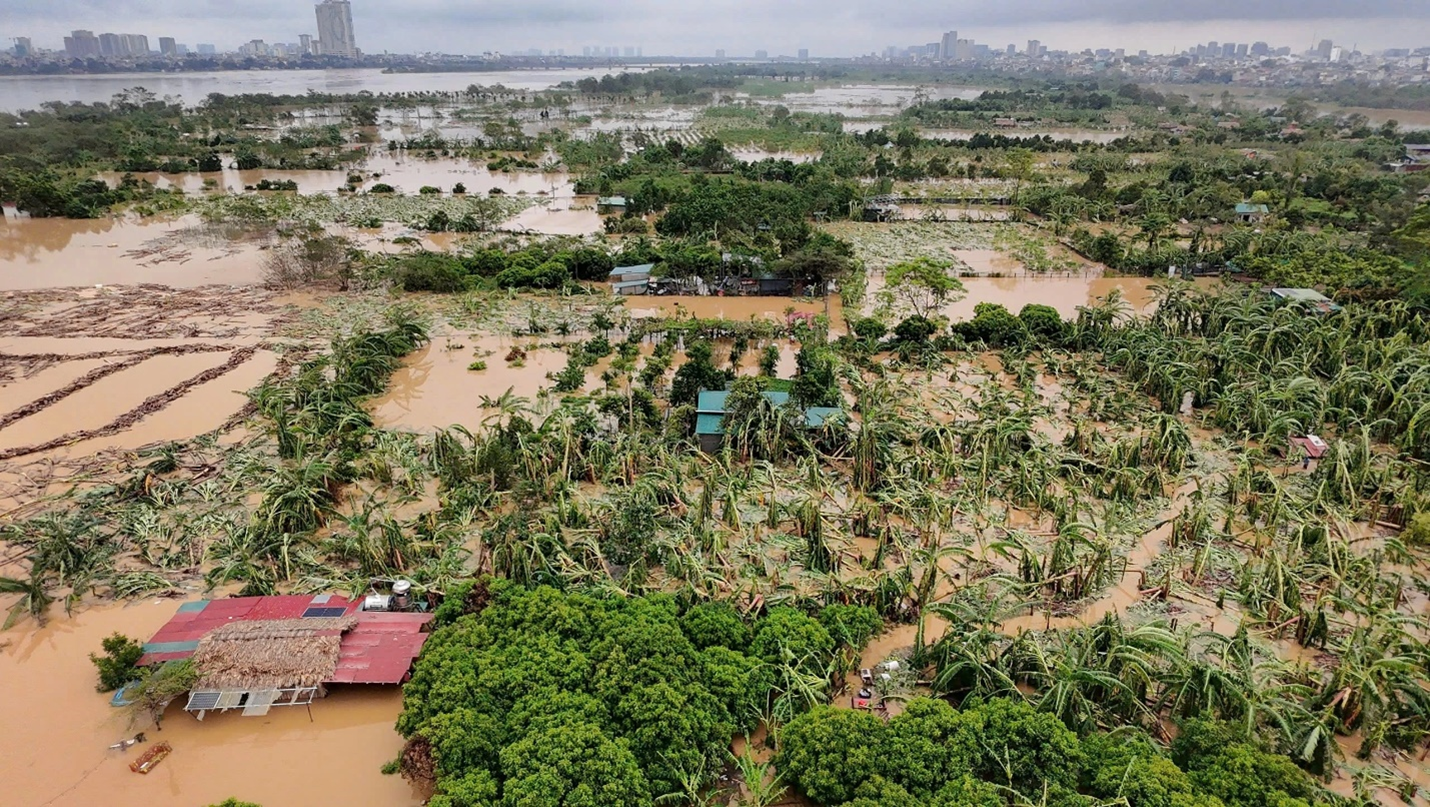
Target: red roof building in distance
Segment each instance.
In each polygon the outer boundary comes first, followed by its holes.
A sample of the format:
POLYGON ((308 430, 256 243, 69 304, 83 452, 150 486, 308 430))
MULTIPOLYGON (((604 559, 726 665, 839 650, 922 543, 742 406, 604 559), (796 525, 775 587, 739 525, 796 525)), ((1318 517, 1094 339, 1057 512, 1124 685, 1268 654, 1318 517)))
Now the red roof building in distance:
POLYGON ((188 658, 194 654, 203 638, 219 628, 236 623, 294 621, 296 626, 306 620, 351 618, 355 623, 341 633, 337 666, 328 683, 399 684, 404 682, 428 635, 425 630, 432 614, 362 611, 363 600, 323 594, 231 598, 190 602, 180 606, 175 616, 146 643, 139 664, 145 666, 188 658))

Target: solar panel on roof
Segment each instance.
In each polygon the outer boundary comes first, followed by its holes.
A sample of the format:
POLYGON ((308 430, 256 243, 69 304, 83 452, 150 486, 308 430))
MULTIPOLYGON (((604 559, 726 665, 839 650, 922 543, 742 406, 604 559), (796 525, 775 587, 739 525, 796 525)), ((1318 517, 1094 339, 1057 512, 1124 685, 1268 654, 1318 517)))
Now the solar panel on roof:
POLYGON ((310 607, 303 612, 302 618, 329 618, 340 617, 344 615, 346 611, 346 607, 310 607))
POLYGON ((185 708, 186 710, 193 711, 213 709, 218 703, 221 693, 216 691, 194 691, 190 696, 188 703, 185 708))

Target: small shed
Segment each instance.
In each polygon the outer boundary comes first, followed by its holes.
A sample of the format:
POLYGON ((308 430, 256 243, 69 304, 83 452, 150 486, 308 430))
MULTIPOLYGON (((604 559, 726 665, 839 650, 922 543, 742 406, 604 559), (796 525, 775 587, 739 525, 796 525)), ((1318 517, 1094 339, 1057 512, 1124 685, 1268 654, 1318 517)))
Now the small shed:
POLYGON ((1294 288, 1273 288, 1268 292, 1271 296, 1279 300, 1306 305, 1321 313, 1334 313, 1341 310, 1341 306, 1335 303, 1324 295, 1312 289, 1294 288))
POLYGON ((614 283, 649 279, 654 267, 654 263, 648 263, 637 265, 616 267, 609 273, 608 280, 614 283))
POLYGON ((1328 444, 1320 437, 1316 435, 1308 435, 1303 437, 1291 437, 1290 442, 1293 449, 1293 456, 1297 449, 1310 459, 1317 460, 1324 456, 1328 449, 1328 444))
POLYGON ((617 296, 642 296, 648 294, 652 282, 647 278, 642 278, 616 282, 612 283, 612 293, 617 296))
POLYGON ((621 196, 612 196, 610 197, 598 197, 596 205, 598 214, 621 214, 625 213, 628 206, 626 198, 621 196))
MULTIPOLYGON (((727 410, 728 391, 705 391, 699 392, 697 404, 697 415, 695 431, 701 450, 707 453, 718 453, 724 442, 723 420, 727 410)), ((805 427, 809 429, 823 428, 830 420, 843 412, 838 407, 809 407, 804 410, 805 427)), ((766 391, 761 394, 774 407, 786 406, 790 400, 790 393, 782 391, 766 391)))
POLYGON ((1244 223, 1258 223, 1265 219, 1269 214, 1269 209, 1267 205, 1263 204, 1241 203, 1236 205, 1235 212, 1238 219, 1244 223))

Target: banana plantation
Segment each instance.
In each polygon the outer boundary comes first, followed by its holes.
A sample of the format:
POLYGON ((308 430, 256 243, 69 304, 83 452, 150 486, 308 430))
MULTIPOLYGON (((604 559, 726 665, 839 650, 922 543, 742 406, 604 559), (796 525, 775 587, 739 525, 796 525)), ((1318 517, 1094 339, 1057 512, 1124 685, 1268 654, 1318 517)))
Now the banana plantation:
POLYGON ((1416 797, 1430 732, 1424 543, 1430 540, 1430 321, 1397 302, 1358 303, 1326 315, 1246 289, 1162 286, 1154 314, 1134 318, 1114 295, 1056 327, 1027 328, 1014 316, 993 347, 968 335, 862 328, 832 338, 828 321, 800 331, 796 378, 738 375, 739 354, 785 341, 786 331, 742 323, 658 326, 623 321, 587 336, 611 343, 598 390, 532 399, 497 391, 481 402, 482 423, 421 434, 377 428, 366 404, 440 323, 397 307, 381 326, 287 358, 279 373, 255 391, 244 431, 153 450, 126 478, 82 486, 2 529, 5 545, 21 552, 29 575, 0 580, 0 591, 21 595, 10 620, 89 595, 135 598, 199 578, 208 589, 243 593, 364 591, 373 578, 405 578, 445 602, 399 726, 410 741, 402 770, 429 783, 446 806, 542 803, 541 749, 568 743, 620 761, 581 767, 581 804, 904 804, 926 804, 1209 805, 1360 803, 1416 797), (724 703, 667 756, 620 692, 590 677, 656 657, 690 675, 679 695, 724 703), (529 649, 498 656, 521 680, 561 690, 551 705, 510 717, 480 755, 451 733, 473 715, 444 710, 431 699, 468 663, 503 711, 521 700, 477 659, 517 640, 529 649), (1008 746, 967 752, 936 782, 859 760, 912 754, 880 733, 942 748, 971 735, 941 722, 976 721, 1008 746), (731 385, 720 451, 699 451, 690 391, 731 385), (1065 743, 1067 769, 1022 758, 1015 723, 1065 743), (872 712, 844 717, 864 668, 891 669, 872 712), (1132 768, 1157 764, 1182 776, 1175 787, 1132 787, 1132 768), (1289 439, 1315 434, 1326 440, 1324 456, 1304 463, 1289 439), (810 428, 799 407, 833 402, 841 412, 810 428), (828 720, 850 720, 838 750, 817 738, 828 720), (701 609, 715 608, 726 640, 707 639, 701 609), (876 632, 841 629, 851 613, 870 615, 876 632), (727 751, 734 733, 754 732, 743 756, 727 751), (776 405, 761 390, 790 389, 790 404, 776 405))

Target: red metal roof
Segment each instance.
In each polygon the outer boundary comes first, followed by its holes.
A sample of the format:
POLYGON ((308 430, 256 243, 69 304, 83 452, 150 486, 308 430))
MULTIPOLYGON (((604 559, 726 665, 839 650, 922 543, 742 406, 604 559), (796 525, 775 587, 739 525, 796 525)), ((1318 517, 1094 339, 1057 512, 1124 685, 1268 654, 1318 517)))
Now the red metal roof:
POLYGON ((361 599, 349 600, 340 594, 235 598, 185 603, 170 621, 155 634, 145 646, 146 653, 138 663, 145 665, 186 658, 192 655, 200 639, 215 629, 235 621, 301 619, 304 612, 311 607, 344 608, 344 615, 356 615, 357 625, 342 635, 339 662, 330 683, 399 684, 405 680, 428 635, 422 630, 432 618, 432 614, 370 612, 360 611, 361 599))
POLYGON ((432 618, 432 614, 367 612, 358 612, 358 625, 343 635, 338 665, 331 679, 332 683, 398 684, 404 681, 428 636, 422 629, 432 618))
POLYGON ((358 612, 362 600, 350 600, 340 595, 287 595, 279 596, 231 598, 184 603, 173 618, 154 635, 145 646, 146 653, 139 661, 140 666, 189 657, 194 651, 198 641, 210 632, 230 622, 301 618, 305 610, 311 607, 343 607, 345 616, 358 612))

